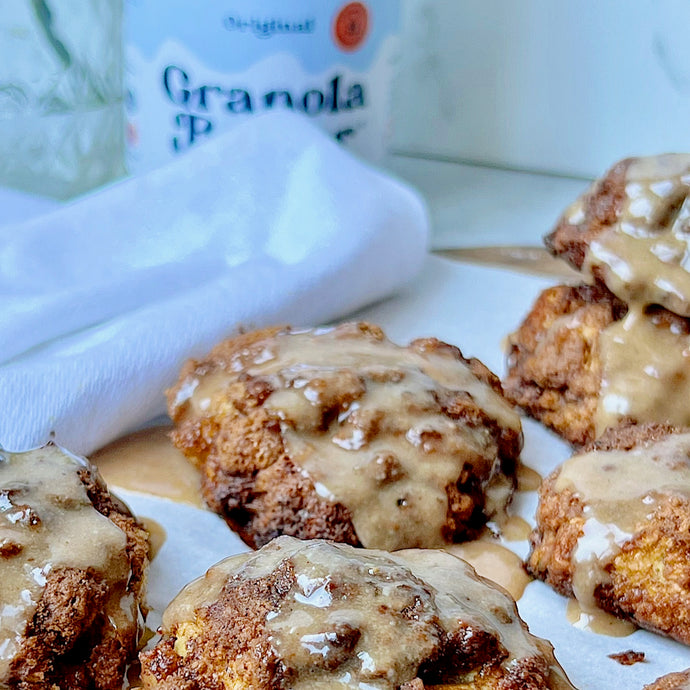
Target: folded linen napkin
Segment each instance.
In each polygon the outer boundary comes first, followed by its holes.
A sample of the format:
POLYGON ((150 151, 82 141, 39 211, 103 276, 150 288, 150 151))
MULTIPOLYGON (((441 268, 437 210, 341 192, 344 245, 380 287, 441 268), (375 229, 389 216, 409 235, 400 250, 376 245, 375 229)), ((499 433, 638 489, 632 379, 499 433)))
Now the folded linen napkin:
POLYGON ((422 267, 429 227, 423 202, 411 189, 357 160, 300 116, 276 112, 252 120, 144 176, 128 179, 25 223, 0 226, 0 445, 18 451, 46 442, 53 431, 56 442, 85 454, 165 411, 163 390, 172 383, 186 357, 201 355, 238 328, 281 323, 312 325, 336 319, 397 289, 422 267))

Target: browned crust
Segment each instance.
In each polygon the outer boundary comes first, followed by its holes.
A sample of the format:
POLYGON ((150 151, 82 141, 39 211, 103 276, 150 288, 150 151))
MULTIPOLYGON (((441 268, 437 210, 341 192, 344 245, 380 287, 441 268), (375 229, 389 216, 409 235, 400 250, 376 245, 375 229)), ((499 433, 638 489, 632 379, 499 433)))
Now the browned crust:
MULTIPOLYGON (((275 653, 265 625, 266 615, 278 606, 292 586, 295 575, 290 563, 284 561, 274 572, 265 577, 249 580, 234 578, 225 585, 217 601, 196 611, 195 620, 164 636, 154 648, 140 655, 144 686, 150 690, 223 690, 226 686, 259 690, 277 690, 290 687, 291 670, 285 667, 275 653)), ((506 654, 499 640, 469 623, 460 621, 453 634, 440 636, 438 646, 427 662, 421 665, 416 676, 400 686, 400 690, 422 690, 426 688, 442 688, 461 690, 546 690, 549 686, 549 663, 545 657, 531 657, 515 660, 507 669, 500 666, 506 654)), ((343 642, 343 654, 348 655, 359 637, 359 631, 351 630, 352 640, 343 642)), ((405 624, 406 612, 400 612, 401 625, 405 624)))
POLYGON ((626 423, 619 426, 607 429, 600 437, 583 448, 581 452, 619 450, 628 450, 660 441, 672 434, 687 431, 686 429, 668 424, 654 423, 640 424, 626 423))
POLYGON ((576 286, 559 285, 543 291, 518 330, 509 337, 508 372, 503 384, 506 397, 532 416, 557 432, 572 444, 581 445, 593 440, 595 436, 595 416, 601 383, 602 368, 600 356, 599 334, 606 326, 623 317, 626 310, 624 304, 603 287, 584 285, 576 286))
MULTIPOLYGON (((559 285, 541 292, 521 326, 508 338, 507 374, 503 384, 506 397, 530 415, 555 431, 573 445, 582 446, 595 440, 595 419, 601 385, 602 365, 600 350, 600 334, 606 327, 622 318, 627 311, 625 305, 600 284, 592 286, 583 284, 576 286, 559 285)), ((645 315, 655 327, 686 335, 690 332, 690 320, 679 316, 661 307, 654 305, 645 309, 645 315)), ((642 422, 651 420, 627 420, 642 422)))
POLYGON ((218 600, 199 610, 193 627, 177 632, 177 637, 166 636, 151 650, 141 654, 142 678, 146 687, 162 690, 224 690, 223 678, 241 678, 245 688, 284 688, 284 669, 273 650, 265 624, 266 614, 275 609, 292 586, 295 578, 294 571, 289 563, 284 561, 273 573, 266 577, 247 580, 233 579, 224 587, 218 600), (184 641, 185 657, 180 656, 175 650, 175 644, 181 637, 184 641))
POLYGON ((134 517, 128 507, 117 497, 110 493, 105 483, 96 469, 92 466, 90 470, 81 470, 79 474, 82 482, 85 486, 89 498, 96 510, 116 524, 126 534, 126 549, 132 572, 126 589, 137 597, 144 612, 146 612, 144 598, 146 583, 146 572, 148 567, 150 542, 148 533, 144 526, 134 517))
POLYGON ((228 391, 228 408, 233 412, 210 419, 188 419, 170 434, 176 446, 200 465, 202 472, 202 495, 210 508, 221 515, 246 543, 256 549, 280 534, 288 534, 302 539, 324 537, 359 546, 348 509, 340 504, 328 501, 318 496, 310 480, 302 475, 285 454, 279 420, 271 416, 261 405, 263 395, 256 396, 249 385, 242 383, 228 391), (208 427, 213 427, 216 433, 208 442, 201 440, 208 427))
MULTIPOLYGON (((553 685, 550 680, 548 665, 544 658, 530 657, 517 660, 512 664, 507 672, 502 667, 495 665, 487 665, 465 682, 458 681, 439 684, 432 682, 425 684, 420 680, 419 689, 436 690, 490 690, 555 690, 557 686, 553 685)), ((406 688, 402 685, 401 690, 406 688)))
MULTIPOLYGON (((626 542, 607 568, 611 579, 610 586, 597 588, 595 596, 601 608, 619 617, 631 620, 641 627, 666 635, 690 645, 690 501, 677 496, 669 496, 664 498, 646 523, 639 526, 632 538, 626 542)), ((530 573, 546 582, 563 595, 572 597, 573 555, 584 526, 584 502, 569 490, 555 491, 555 485, 560 469, 545 479, 539 491, 539 504, 536 517, 537 526, 531 536, 531 551, 526 564, 530 573)), ((588 446, 587 450, 629 449, 657 441, 679 430, 667 425, 628 425, 610 430, 596 442, 588 446)))
POLYGON ((312 484, 286 456, 282 455, 272 465, 257 473, 250 493, 245 496, 243 490, 227 492, 220 485, 210 482, 205 474, 203 481, 204 496, 214 496, 209 506, 224 515, 232 527, 236 529, 245 541, 256 548, 265 544, 275 537, 284 534, 303 539, 319 538, 325 535, 330 539, 356 546, 360 545, 354 529, 348 509, 340 503, 333 503, 319 497, 312 484), (280 487, 280 495, 276 496, 275 487, 280 487))
POLYGON ((552 232, 544 238, 546 246, 554 255, 564 259, 579 271, 582 267, 587 249, 591 241, 607 228, 616 223, 625 197, 625 182, 627 171, 634 159, 629 158, 616 163, 603 177, 592 184, 582 197, 582 219, 576 224, 570 223, 566 213, 560 218, 552 232))
MULTIPOLYGON (((67 687, 71 690, 121 690, 126 667, 136 656, 138 633, 137 623, 126 629, 114 630, 103 609, 109 593, 101 575, 91 569, 61 568, 50 571, 35 613, 28 626, 18 654, 12 665, 9 687, 18 690, 42 690, 67 687)), ((84 468, 79 474, 94 507, 124 531, 127 538, 127 555, 132 567, 132 578, 122 586, 136 598, 142 608, 148 559, 148 534, 123 505, 108 492, 100 477, 84 468)))
POLYGON ((559 471, 557 470, 543 480, 539 493, 539 502, 536 515, 536 527, 530 537, 531 550, 526 563, 527 570, 535 577, 543 580, 564 596, 572 597, 573 557, 578 541, 583 532, 584 518, 584 505, 580 499, 568 490, 556 492, 555 487, 559 471))
MULTIPOLYGON (((251 358, 253 349, 260 348, 265 340, 290 329, 275 327, 233 337, 217 345, 205 360, 191 360, 183 366, 178 385, 167 392, 171 417, 177 425, 171 436, 174 444, 202 470, 202 493, 209 507, 220 514, 247 544, 257 549, 281 533, 303 538, 324 538, 360 545, 348 509, 318 496, 310 479, 301 474, 287 455, 282 438, 280 420, 265 409, 262 404, 271 392, 266 383, 249 377, 242 378, 229 387, 222 402, 206 416, 196 418, 189 413, 188 406, 173 404, 184 379, 230 368, 233 359, 239 355, 251 358)), ((463 419, 471 426, 485 426, 495 443, 503 471, 509 477, 514 477, 522 440, 520 432, 500 427, 465 393, 437 401, 440 410, 452 419, 463 419)), ((450 541, 470 538, 478 534, 486 520, 480 479, 465 471, 456 484, 447 487, 449 502, 448 518, 444 531, 450 541)), ((414 340, 409 347, 418 353, 444 352, 467 364, 477 377, 500 393, 501 381, 476 359, 466 359, 458 348, 433 338, 414 340)), ((379 327, 365 323, 340 325, 345 336, 380 341, 386 338, 379 327)), ((343 403, 337 395, 358 395, 345 389, 331 399, 325 395, 324 419, 343 403)), ((370 432, 373 436, 377 431, 377 421, 372 419, 370 432)))
POLYGON ((643 690, 682 690, 690 685, 690 668, 683 671, 665 675, 659 678, 649 685, 644 686, 643 690))

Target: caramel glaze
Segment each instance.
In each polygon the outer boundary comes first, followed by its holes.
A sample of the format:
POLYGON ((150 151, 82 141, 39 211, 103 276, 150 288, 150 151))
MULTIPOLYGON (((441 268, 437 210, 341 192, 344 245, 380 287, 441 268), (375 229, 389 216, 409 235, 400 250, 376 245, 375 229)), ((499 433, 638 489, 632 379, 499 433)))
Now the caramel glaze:
POLYGON ((142 524, 149 534, 149 540, 150 544, 148 557, 150 562, 154 560, 167 539, 167 534, 164 527, 154 519, 147 517, 139 516, 139 522, 142 524))
POLYGON ((266 577, 287 560, 296 575, 293 588, 266 617, 266 624, 275 654, 290 671, 291 689, 304 690, 326 687, 393 689, 415 676, 420 665, 438 646, 438 635, 453 631, 461 621, 497 637, 508 655, 499 663, 507 669, 520 658, 547 657, 551 668, 550 687, 571 688, 548 646, 530 634, 520 620, 510 596, 479 578, 468 564, 443 551, 407 550, 390 554, 321 541, 302 542, 283 535, 255 553, 232 557, 216 565, 203 577, 187 586, 170 605, 163 616, 163 633, 175 635, 175 652, 184 657, 189 634, 194 634, 196 612, 214 602, 227 582, 236 578, 251 579, 266 577), (358 631, 345 661, 338 645, 338 631, 358 631), (406 619, 397 613, 414 606, 415 615, 406 619))
POLYGON ((50 444, 41 448, 22 453, 0 452, 0 688, 7 679, 13 659, 17 653, 28 622, 32 618, 50 572, 61 567, 92 569, 102 574, 106 582, 110 582, 113 592, 105 606, 113 626, 124 627, 136 624, 138 614, 137 603, 124 589, 132 570, 126 555, 127 536, 121 529, 94 508, 78 473, 88 466, 88 462, 50 444))
MULTIPOLYGON (((94 454, 91 458, 108 484, 135 491, 140 491, 177 501, 193 503, 199 506, 201 500, 197 491, 198 473, 172 444, 168 435, 172 427, 162 426, 145 429, 117 440, 94 454)), ((492 533, 487 530, 486 535, 474 542, 448 547, 449 552, 468 561, 480 574, 502 586, 516 599, 520 598, 529 580, 521 561, 515 553, 497 543, 492 533)), ((511 515, 506 517, 500 526, 500 532, 507 541, 518 541, 527 539, 532 527, 520 517, 511 515)), ((145 517, 139 518, 150 533, 151 543, 150 561, 154 559, 166 538, 165 530, 155 521, 145 517)), ((537 472, 523 465, 518 465, 518 490, 533 491, 537 489, 542 477, 537 472)))

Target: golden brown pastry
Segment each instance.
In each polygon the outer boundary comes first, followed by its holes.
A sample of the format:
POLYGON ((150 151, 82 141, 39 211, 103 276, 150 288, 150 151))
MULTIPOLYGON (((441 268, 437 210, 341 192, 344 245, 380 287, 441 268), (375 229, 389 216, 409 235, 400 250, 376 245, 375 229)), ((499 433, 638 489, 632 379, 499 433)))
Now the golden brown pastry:
POLYGON ((504 385, 508 397, 573 444, 587 444, 611 426, 631 421, 690 425, 690 376, 688 372, 690 342, 690 155, 672 154, 654 157, 626 159, 616 165, 565 212, 546 241, 547 247, 582 273, 583 286, 559 286, 543 292, 522 325, 509 337, 508 374, 504 385))
POLYGON ((643 690, 688 690, 690 687, 690 669, 686 669, 685 671, 667 674, 659 678, 651 684, 644 686, 643 690))
POLYGON ((0 687, 15 690, 121 690, 127 665, 135 658, 142 617, 149 537, 124 505, 111 495, 91 464, 51 444, 25 453, 0 452, 0 687))
POLYGON ((602 286, 571 286, 564 285, 550 288, 541 293, 531 311, 517 331, 508 338, 508 372, 503 383, 506 396, 530 415, 557 432, 572 444, 582 445, 596 438, 596 414, 599 401, 603 366, 601 354, 600 335, 605 328, 622 317, 626 310, 625 305, 602 286))
POLYGON ((533 575, 544 580, 563 595, 576 598, 585 612, 600 608, 637 625, 690 644, 690 431, 662 425, 630 425, 609 431, 595 443, 572 457, 545 479, 539 493, 536 528, 531 537, 532 549, 526 566, 533 575))
POLYGON ((508 594, 476 575, 467 563, 443 551, 408 550, 395 553, 361 549, 322 540, 303 541, 283 535, 254 553, 231 557, 211 568, 205 576, 186 586, 163 614, 162 638, 152 650, 141 655, 143 683, 149 690, 200 690, 210 688, 306 690, 327 687, 415 690, 430 688, 525 690, 572 688, 553 656, 550 644, 529 634, 508 594))
POLYGON ((248 333, 222 342, 204 360, 187 362, 177 385, 168 394, 170 416, 176 424, 173 442, 202 470, 202 492, 209 506, 222 515, 247 543, 257 548, 281 533, 303 538, 327 538, 355 545, 388 549, 437 546, 475 536, 488 519, 498 519, 511 496, 522 439, 519 417, 502 396, 499 380, 477 360, 466 360, 457 348, 434 339, 416 340, 405 348, 392 344, 378 327, 366 324, 345 324, 335 328, 304 331, 277 328, 248 333))

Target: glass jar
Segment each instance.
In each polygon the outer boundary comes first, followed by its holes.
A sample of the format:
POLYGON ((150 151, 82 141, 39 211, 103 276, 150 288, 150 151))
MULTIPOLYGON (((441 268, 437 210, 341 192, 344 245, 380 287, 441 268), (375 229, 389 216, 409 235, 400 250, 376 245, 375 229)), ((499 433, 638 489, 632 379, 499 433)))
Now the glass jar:
POLYGON ((62 199, 70 198, 125 174, 125 128, 123 86, 122 0, 0 0, 0 184, 30 192, 62 199))

